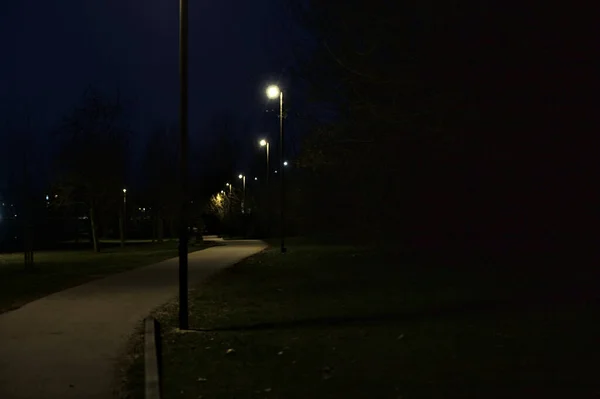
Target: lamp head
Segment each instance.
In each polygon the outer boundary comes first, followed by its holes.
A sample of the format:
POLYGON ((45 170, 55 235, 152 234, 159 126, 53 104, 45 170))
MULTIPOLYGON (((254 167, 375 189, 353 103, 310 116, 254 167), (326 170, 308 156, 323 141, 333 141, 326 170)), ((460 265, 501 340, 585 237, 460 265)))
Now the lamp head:
POLYGON ((275 99, 279 97, 281 92, 278 86, 274 85, 272 85, 268 87, 266 91, 267 97, 271 99, 275 99))

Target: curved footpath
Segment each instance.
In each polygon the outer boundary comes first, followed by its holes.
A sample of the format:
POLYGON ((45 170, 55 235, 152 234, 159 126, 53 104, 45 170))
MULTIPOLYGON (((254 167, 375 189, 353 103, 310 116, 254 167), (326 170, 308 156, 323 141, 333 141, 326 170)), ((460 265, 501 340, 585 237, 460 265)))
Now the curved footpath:
MULTIPOLYGON (((149 266, 114 275, 59 292, 30 303, 16 310, 0 315, 0 399, 42 399, 67 398, 107 399, 113 397, 117 363, 137 323, 154 309, 176 296, 178 292, 177 257, 149 266)), ((264 249, 266 245, 260 241, 243 240, 239 241, 225 241, 226 245, 214 247, 189 254, 189 281, 191 286, 200 282, 210 274, 234 264, 264 249)))

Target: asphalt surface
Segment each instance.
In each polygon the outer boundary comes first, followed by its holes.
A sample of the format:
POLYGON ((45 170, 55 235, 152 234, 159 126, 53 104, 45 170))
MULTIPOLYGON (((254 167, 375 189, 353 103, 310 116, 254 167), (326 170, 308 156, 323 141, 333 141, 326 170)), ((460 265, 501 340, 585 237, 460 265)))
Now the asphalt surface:
MULTIPOLYGON (((112 398, 118 383, 116 379, 116 368, 137 323, 157 307, 176 297, 178 290, 177 258, 87 283, 32 302, 16 310, 0 315, 0 399, 68 399, 72 398, 103 399, 112 398)), ((246 240, 242 241, 227 241, 225 246, 212 247, 189 255, 189 277, 190 285, 199 283, 212 273, 232 265, 266 247, 264 242, 246 240)))

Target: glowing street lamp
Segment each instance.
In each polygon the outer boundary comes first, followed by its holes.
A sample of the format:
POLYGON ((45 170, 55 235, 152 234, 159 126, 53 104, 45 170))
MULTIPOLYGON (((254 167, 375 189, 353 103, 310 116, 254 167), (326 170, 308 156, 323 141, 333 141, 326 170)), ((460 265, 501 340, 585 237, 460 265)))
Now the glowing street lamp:
POLYGON ((272 85, 268 86, 266 91, 267 97, 271 99, 275 99, 279 97, 281 93, 281 91, 277 85, 272 85))
MULTIPOLYGON (((284 145, 283 122, 283 91, 276 85, 269 85, 266 90, 266 94, 269 99, 275 99, 279 98, 280 108, 279 116, 280 124, 280 167, 283 162, 284 156, 284 145)), ((285 188, 284 171, 282 167, 281 168, 282 173, 280 174, 281 184, 281 252, 285 254, 286 250, 284 243, 285 239, 284 229, 285 225, 285 209, 284 205, 285 201, 285 188)))
POLYGON ((288 162, 286 161, 284 161, 283 164, 283 166, 288 166, 288 162))

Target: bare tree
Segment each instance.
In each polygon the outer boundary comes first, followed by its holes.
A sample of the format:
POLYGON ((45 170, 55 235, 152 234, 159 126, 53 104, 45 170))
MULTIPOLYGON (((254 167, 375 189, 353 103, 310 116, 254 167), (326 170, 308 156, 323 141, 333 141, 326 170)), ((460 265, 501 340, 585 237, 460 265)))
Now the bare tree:
POLYGON ((34 243, 33 192, 32 177, 36 170, 36 158, 35 149, 32 145, 32 132, 33 128, 32 117, 29 107, 25 107, 12 115, 18 120, 7 120, 5 124, 5 147, 7 151, 3 158, 6 159, 9 172, 8 178, 19 202, 19 216, 21 229, 25 269, 31 269, 34 265, 34 253, 33 249, 34 243))
POLYGON ((65 118, 58 132, 61 145, 57 161, 59 174, 56 186, 60 205, 83 203, 87 206, 94 251, 99 251, 99 221, 109 211, 120 205, 122 200, 126 163, 126 155, 129 131, 124 122, 124 110, 119 98, 111 99, 94 90, 87 90, 79 106, 65 118))
POLYGON ((175 223, 179 215, 180 199, 177 165, 178 156, 176 134, 176 130, 162 126, 158 126, 150 133, 150 138, 146 145, 142 160, 143 176, 143 190, 144 196, 151 205, 154 222, 153 238, 162 243, 166 226, 169 237, 175 235, 175 223))

